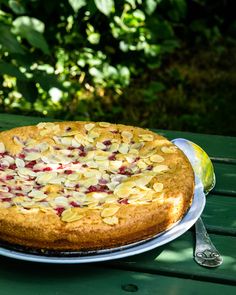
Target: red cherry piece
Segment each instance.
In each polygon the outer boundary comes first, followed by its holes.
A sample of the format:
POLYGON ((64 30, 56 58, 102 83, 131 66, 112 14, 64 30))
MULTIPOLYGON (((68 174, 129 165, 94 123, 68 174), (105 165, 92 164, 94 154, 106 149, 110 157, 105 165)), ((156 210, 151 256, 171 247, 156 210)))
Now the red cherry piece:
POLYGON ((14 179, 14 176, 10 175, 7 175, 6 178, 6 180, 10 180, 14 179))
POLYGON ((32 169, 33 167, 36 163, 36 161, 31 161, 24 166, 27 168, 32 169))
POLYGON ((59 207, 55 209, 58 216, 61 216, 63 212, 65 209, 64 207, 59 207))
POLYGON ((116 160, 116 156, 114 154, 110 156, 107 158, 111 161, 115 161, 116 160))
POLYGON ((120 199, 119 198, 118 203, 127 205, 128 203, 129 205, 128 200, 129 199, 120 199))
POLYGON ((104 143, 103 144, 107 146, 111 145, 112 144, 111 140, 106 140, 102 142, 104 143))
POLYGON ((48 171, 52 171, 52 168, 50 167, 47 167, 43 168, 44 173, 45 172, 48 171))
POLYGON ((71 170, 65 170, 64 173, 68 175, 72 174, 74 172, 71 170))
POLYGON ((11 164, 9 167, 9 169, 15 170, 17 166, 15 165, 17 164, 11 164))
POLYGON ((80 205, 73 201, 69 203, 71 204, 70 205, 73 207, 80 207, 80 205))
POLYGON ((4 198, 0 199, 1 200, 3 201, 1 202, 11 202, 11 198, 4 198))

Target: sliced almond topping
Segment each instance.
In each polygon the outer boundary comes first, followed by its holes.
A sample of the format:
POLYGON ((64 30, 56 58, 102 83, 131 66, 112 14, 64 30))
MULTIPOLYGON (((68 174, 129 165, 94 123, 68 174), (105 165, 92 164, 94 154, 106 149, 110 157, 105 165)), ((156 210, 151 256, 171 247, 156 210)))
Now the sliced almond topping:
POLYGON ((22 167, 24 168, 18 168, 18 173, 19 175, 28 176, 34 176, 37 174, 30 169, 26 168, 22 167))
POLYGON ((96 145, 97 148, 102 150, 105 149, 106 149, 106 145, 105 145, 101 142, 97 142, 96 145))
POLYGON ((25 146, 23 144, 17 136, 13 136, 13 142, 17 145, 21 147, 25 146))
POLYGON ((153 168, 153 172, 159 173, 162 172, 167 171, 169 169, 167 165, 158 165, 153 168))
POLYGON ((96 160, 96 165, 97 163, 98 167, 104 170, 104 169, 108 169, 109 167, 109 161, 107 160, 96 160))
POLYGON ((70 146, 72 145, 72 141, 73 137, 62 137, 61 140, 61 142, 63 145, 70 146))
POLYGON ((57 173, 55 172, 46 172, 44 173, 40 173, 42 174, 38 175, 36 181, 40 184, 46 184, 50 182, 48 181, 55 180, 57 177, 57 173))
POLYGON ((157 155, 152 155, 150 158, 151 161, 155 163, 163 162, 164 160, 165 159, 161 156, 156 154, 157 155))
POLYGON ((163 190, 163 186, 164 187, 162 183, 160 183, 156 182, 155 184, 154 182, 153 189, 157 192, 161 192, 163 190))
POLYGON ((99 184, 98 183, 98 179, 96 177, 92 177, 84 180, 80 180, 81 185, 82 185, 87 188, 90 186, 95 185, 99 184))
POLYGON ((122 131, 121 134, 122 138, 125 143, 129 143, 133 137, 133 134, 130 132, 126 131, 122 131))
POLYGON ((64 211, 63 212, 61 216, 61 220, 65 222, 72 222, 80 220, 84 215, 80 213, 76 210, 73 210, 73 208, 69 208, 64 211))
POLYGON ((37 160, 41 158, 41 154, 36 152, 31 152, 27 154, 25 158, 26 161, 32 161, 37 160))
POLYGON ((118 211, 120 207, 118 206, 111 206, 113 207, 104 208, 101 212, 101 217, 109 217, 115 215, 118 211))
POLYGON ((114 191, 114 194, 118 195, 120 197, 126 197, 130 195, 131 191, 130 190, 137 184, 133 181, 126 181, 128 182, 124 182, 117 186, 114 191))
POLYGON ((109 149, 109 151, 114 152, 118 150, 119 148, 119 143, 114 142, 114 144, 113 142, 109 149))
POLYGON ((0 153, 4 153, 5 151, 5 147, 4 143, 0 142, 0 153))
POLYGON ((129 150, 129 154, 132 154, 138 156, 139 153, 137 149, 132 148, 129 150))
POLYGON ((139 136, 141 141, 153 141, 154 138, 152 134, 140 134, 139 136))
POLYGON ((68 199, 66 197, 60 196, 58 197, 56 197, 53 202, 55 202, 53 203, 57 206, 62 206, 64 207, 68 206, 68 199))
POLYGON ((105 128, 110 126, 111 124, 107 122, 100 122, 98 125, 101 127, 105 127, 105 128))
POLYGON ((84 126, 87 131, 89 131, 95 127, 95 124, 93 123, 88 123, 90 124, 85 124, 84 126))
POLYGON ((37 201, 43 200, 43 199, 47 198, 47 195, 41 191, 39 190, 32 190, 28 195, 28 196, 32 197, 37 201))
POLYGON ((119 223, 119 219, 115 216, 111 216, 113 217, 109 217, 103 218, 103 222, 109 225, 115 225, 119 223))
POLYGON ((161 146, 161 150, 163 153, 172 154, 170 153, 175 153, 176 151, 176 147, 172 146, 168 147, 167 146, 163 146, 162 148, 161 146))
POLYGON ((143 176, 135 180, 136 185, 139 186, 145 186, 151 181, 154 176, 152 175, 146 175, 144 176, 143 176))
POLYGON ((121 144, 118 150, 121 154, 127 154, 129 149, 129 145, 126 143, 121 143, 121 144))
POLYGON ((141 169, 145 169, 147 166, 147 165, 144 161, 140 160, 137 162, 137 166, 141 169))
POLYGON ((88 141, 84 135, 78 133, 78 134, 75 135, 74 138, 77 142, 83 145, 89 144, 88 143, 88 141))

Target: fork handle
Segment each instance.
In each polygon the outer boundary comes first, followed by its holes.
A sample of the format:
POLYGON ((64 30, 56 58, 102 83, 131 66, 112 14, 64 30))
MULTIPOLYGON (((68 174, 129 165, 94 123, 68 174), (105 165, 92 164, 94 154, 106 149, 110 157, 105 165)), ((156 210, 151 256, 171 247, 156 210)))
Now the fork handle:
POLYGON ((201 218, 199 218, 195 224, 196 236, 196 244, 194 258, 197 263, 205 267, 216 267, 222 264, 223 260, 221 256, 213 244, 207 232, 203 222, 201 218))

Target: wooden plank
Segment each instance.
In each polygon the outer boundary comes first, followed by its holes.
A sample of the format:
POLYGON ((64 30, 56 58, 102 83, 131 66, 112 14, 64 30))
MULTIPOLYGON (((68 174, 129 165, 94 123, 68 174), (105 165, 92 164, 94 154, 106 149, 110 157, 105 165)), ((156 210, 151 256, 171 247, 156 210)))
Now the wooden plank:
POLYGON ((33 125, 43 121, 48 121, 46 122, 53 121, 59 121, 54 119, 48 118, 36 117, 28 116, 14 115, 4 114, 0 113, 0 131, 1 131, 17 127, 29 125, 33 125))
POLYGON ((215 193, 225 195, 223 194, 235 196, 236 194, 236 165, 232 164, 214 163, 214 167, 216 176, 216 185, 213 191, 215 193))
POLYGON ((195 133, 175 131, 158 130, 154 130, 170 139, 178 138, 179 137, 183 137, 194 142, 199 145, 207 152, 209 156, 217 161, 222 161, 230 163, 236 163, 236 137, 225 136, 211 135, 195 133))
POLYGON ((5 259, 0 259, 0 285, 1 295, 14 295, 18 294, 31 295, 60 295, 95 294, 100 295, 109 294, 116 295, 129 294, 131 291, 141 295, 151 295, 155 294, 176 295, 190 294, 213 295, 221 293, 225 295, 234 295, 235 287, 229 285, 206 282, 202 282, 189 279, 170 277, 159 275, 151 274, 120 270, 114 270, 100 267, 96 265, 85 266, 81 265, 77 266, 71 265, 48 265, 18 262, 12 262, 5 259))
POLYGON ((236 221, 235 217, 236 203, 236 198, 234 197, 225 196, 219 195, 210 194, 207 196, 207 200, 205 208, 202 215, 205 224, 209 232, 219 233, 221 234, 232 235, 236 236, 236 221))
POLYGON ((232 284, 236 284, 236 253, 235 249, 236 241, 236 237, 216 235, 212 234, 210 235, 212 240, 216 247, 222 255, 224 260, 223 264, 219 268, 211 269, 202 267, 193 261, 193 253, 195 240, 193 234, 189 231, 182 236, 168 244, 148 252, 121 260, 112 262, 113 267, 118 267, 129 270, 150 273, 157 273, 172 276, 177 276, 201 280, 214 281, 232 284))

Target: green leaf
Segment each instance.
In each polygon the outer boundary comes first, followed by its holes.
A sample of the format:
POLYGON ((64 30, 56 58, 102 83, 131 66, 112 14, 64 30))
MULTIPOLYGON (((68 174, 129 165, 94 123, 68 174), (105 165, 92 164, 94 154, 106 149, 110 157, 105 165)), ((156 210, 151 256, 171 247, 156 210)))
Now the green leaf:
POLYGON ((29 30, 29 28, 32 30, 38 31, 39 33, 43 33, 45 29, 45 26, 43 22, 36 18, 25 16, 19 16, 21 17, 17 17, 13 22, 14 30, 15 33, 20 34, 22 29, 27 30, 29 30))
POLYGON ((44 37, 41 33, 37 32, 38 31, 29 30, 26 36, 25 37, 30 44, 35 47, 40 49, 46 54, 50 54, 50 51, 47 43, 44 37))
POLYGON ((38 91, 34 82, 30 81, 21 81, 17 80, 17 88, 18 90, 26 100, 32 103, 36 101, 37 100, 38 92, 38 91))
POLYGON ((15 66, 9 63, 2 61, 0 61, 0 73, 3 74, 1 75, 6 74, 10 76, 18 78, 17 79, 26 81, 27 79, 27 77, 15 66))
POLYGON ((16 1, 10 0, 8 4, 10 8, 11 8, 14 13, 18 14, 22 14, 26 13, 25 7, 22 5, 23 4, 19 2, 21 1, 16 1))
POLYGON ((40 49, 46 54, 50 54, 49 48, 47 42, 42 33, 43 33, 44 29, 44 23, 43 23, 39 20, 35 18, 31 18, 26 16, 22 16, 15 19, 13 23, 14 28, 14 32, 20 35, 21 37, 26 39, 32 46, 40 49))
POLYGON ((0 43, 7 52, 13 53, 24 54, 24 50, 22 48, 20 44, 17 40, 15 35, 11 32, 10 27, 1 23, 0 28, 0 43))
POLYGON ((87 38, 90 43, 93 44, 98 44, 100 40, 100 34, 98 33, 92 33, 87 37, 89 38, 87 38))
POLYGON ((155 10, 159 2, 160 4, 161 0, 146 0, 146 6, 145 10, 148 15, 151 15, 155 10))
POLYGON ((54 88, 52 87, 58 88, 62 90, 64 90, 64 88, 60 81, 58 80, 56 75, 52 74, 48 74, 42 71, 35 71, 33 74, 33 78, 32 78, 35 82, 40 84, 40 85, 44 90, 49 91, 49 89, 54 88))
POLYGON ((84 0, 68 0, 75 13, 77 13, 80 9, 82 7, 86 5, 86 1, 84 0))
POLYGON ((115 6, 114 5, 114 0, 94 0, 95 4, 98 9, 99 10, 104 14, 107 16, 109 16, 115 6))

